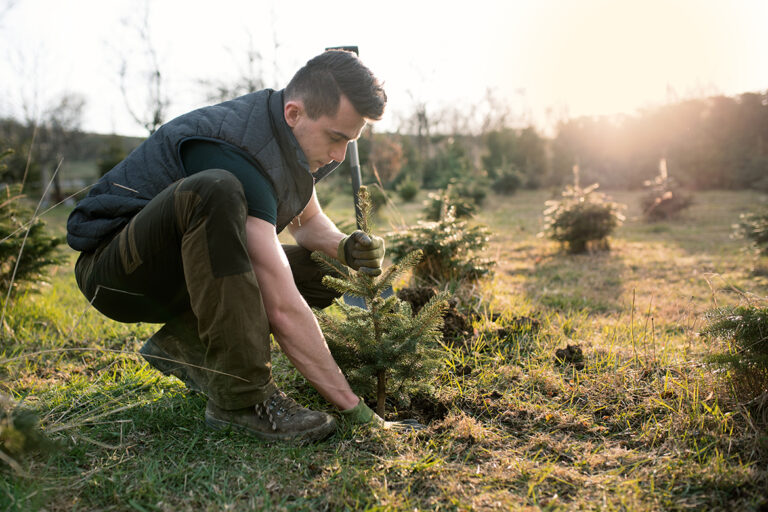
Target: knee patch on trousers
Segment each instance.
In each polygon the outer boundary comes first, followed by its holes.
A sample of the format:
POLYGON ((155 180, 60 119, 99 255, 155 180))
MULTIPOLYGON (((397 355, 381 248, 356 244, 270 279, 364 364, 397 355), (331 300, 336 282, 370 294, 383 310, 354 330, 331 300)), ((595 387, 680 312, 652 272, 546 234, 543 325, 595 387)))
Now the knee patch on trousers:
POLYGON ((208 256, 214 276, 219 277, 244 273, 252 270, 246 246, 245 224, 247 216, 247 206, 242 184, 231 172, 219 169, 211 169, 194 174, 180 182, 174 194, 176 215, 179 227, 185 234, 200 228, 202 222, 205 234, 208 256))

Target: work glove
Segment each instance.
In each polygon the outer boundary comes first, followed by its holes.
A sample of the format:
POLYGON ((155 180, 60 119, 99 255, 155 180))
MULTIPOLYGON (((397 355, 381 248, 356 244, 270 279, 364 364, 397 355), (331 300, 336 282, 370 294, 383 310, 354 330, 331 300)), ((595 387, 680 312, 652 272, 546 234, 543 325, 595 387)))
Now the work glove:
POLYGON ((380 237, 373 235, 369 235, 359 229, 340 241, 337 251, 337 260, 353 269, 370 276, 377 276, 381 274, 381 269, 385 251, 384 240, 380 237))
POLYGON ((341 411, 342 417, 350 423, 359 425, 364 424, 369 424, 372 426, 400 431, 415 431, 424 429, 424 426, 415 420, 409 419, 392 422, 384 420, 368 407, 362 399, 360 399, 358 405, 351 409, 341 411))

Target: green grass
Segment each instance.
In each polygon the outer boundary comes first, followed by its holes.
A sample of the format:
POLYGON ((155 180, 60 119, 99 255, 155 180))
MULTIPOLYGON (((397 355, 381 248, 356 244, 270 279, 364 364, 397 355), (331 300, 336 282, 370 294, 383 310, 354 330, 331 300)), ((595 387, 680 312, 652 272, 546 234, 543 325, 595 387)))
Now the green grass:
MULTIPOLYGON (((764 264, 743 251, 745 242, 730 239, 731 224, 764 197, 750 192, 711 192, 696 194, 696 203, 677 221, 648 224, 639 219, 639 193, 610 194, 628 206, 627 221, 611 239, 611 252, 576 256, 564 255, 555 243, 538 237, 546 192, 526 192, 510 197, 489 197, 479 218, 495 232, 488 255, 498 262, 495 277, 470 292, 489 317, 475 321, 475 338, 446 347, 444 367, 433 376, 434 396, 413 411, 429 424, 425 432, 409 434, 343 428, 326 442, 307 445, 264 443, 240 434, 207 430, 203 422, 204 397, 188 394, 179 382, 147 368, 135 350, 158 326, 117 324, 95 313, 77 291, 72 274, 73 260, 53 271, 52 284, 40 293, 12 297, 1 339, 0 389, 39 413, 43 429, 58 446, 53 452, 18 459, 24 473, 0 468, 0 510, 313 510, 317 509, 434 510, 758 510, 766 505, 768 482, 768 433, 730 395, 727 378, 704 362, 716 350, 697 335, 707 308, 768 296, 768 278, 752 270, 764 264), (499 329, 520 315, 539 319, 541 330, 501 336, 499 329), (555 361, 554 351, 569 344, 579 344, 584 354, 584 369, 555 361)), ((304 403, 329 408, 275 348, 274 367, 278 384, 304 403)), ((420 201, 382 212, 380 232, 418 217, 420 201)), ((336 221, 352 218, 351 199, 340 196, 332 201, 329 213, 336 221)), ((53 212, 51 219, 60 229, 67 214, 53 212)))

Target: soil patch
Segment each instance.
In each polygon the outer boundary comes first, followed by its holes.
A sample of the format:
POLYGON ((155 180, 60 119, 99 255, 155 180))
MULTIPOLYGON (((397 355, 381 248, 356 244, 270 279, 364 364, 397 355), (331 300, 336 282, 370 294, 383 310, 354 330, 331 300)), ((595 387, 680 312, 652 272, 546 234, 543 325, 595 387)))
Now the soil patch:
MULTIPOLYGON (((444 339, 450 340, 460 338, 464 338, 471 335, 473 330, 470 321, 467 316, 462 313, 457 309, 458 301, 455 297, 448 300, 448 306, 444 313, 443 318, 444 321, 443 330, 444 339)), ((398 298, 410 304, 414 314, 418 313, 425 304, 437 294, 437 290, 432 287, 412 287, 398 290, 397 294, 398 298)))
POLYGON ((441 420, 445 418, 449 412, 449 408, 448 404, 444 403, 437 398, 423 393, 418 393, 411 397, 410 406, 406 408, 397 410, 397 420, 414 419, 426 425, 435 420, 441 420))
POLYGON ((560 365, 571 364, 577 369, 580 370, 584 368, 584 361, 582 349, 579 345, 572 345, 568 344, 565 349, 557 349, 555 352, 555 362, 560 365))

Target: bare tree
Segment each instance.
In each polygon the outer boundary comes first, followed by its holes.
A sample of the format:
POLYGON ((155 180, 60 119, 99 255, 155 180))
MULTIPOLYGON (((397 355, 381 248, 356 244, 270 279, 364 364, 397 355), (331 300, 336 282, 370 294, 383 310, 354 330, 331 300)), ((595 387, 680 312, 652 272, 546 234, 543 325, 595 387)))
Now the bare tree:
POLYGON ((241 49, 226 49, 238 64, 238 75, 234 80, 208 79, 199 80, 205 91, 207 102, 221 102, 231 99, 269 87, 278 88, 278 78, 280 71, 277 55, 281 45, 277 37, 276 32, 273 28, 272 35, 272 57, 265 57, 259 48, 251 31, 247 32, 248 45, 244 53, 241 49), (267 64, 271 64, 271 80, 266 70, 267 64), (245 55, 245 62, 241 63, 241 55, 245 55))
POLYGON ((119 72, 121 92, 128 112, 135 122, 142 126, 152 135, 164 122, 170 102, 168 95, 165 90, 157 51, 151 38, 149 1, 145 1, 143 19, 132 27, 136 32, 141 42, 141 51, 147 67, 143 74, 144 86, 146 87, 144 107, 136 107, 133 102, 129 90, 129 78, 131 74, 129 71, 128 58, 124 52, 121 56, 121 63, 119 72))
POLYGON ((82 116, 85 104, 85 100, 82 95, 74 93, 64 93, 51 104, 43 113, 37 125, 38 135, 35 150, 41 169, 42 186, 44 191, 52 175, 53 183, 53 201, 59 203, 64 197, 61 184, 61 173, 56 171, 65 156, 74 152, 82 136, 81 127, 82 116))
MULTIPOLYGON (((264 59, 261 52, 256 47, 253 36, 249 31, 248 36, 248 46, 245 52, 246 60, 245 65, 239 68, 239 77, 232 81, 216 79, 199 81, 206 91, 206 101, 220 102, 263 89, 265 85, 264 77, 264 59)), ((229 49, 229 53, 233 55, 243 53, 229 49)))

